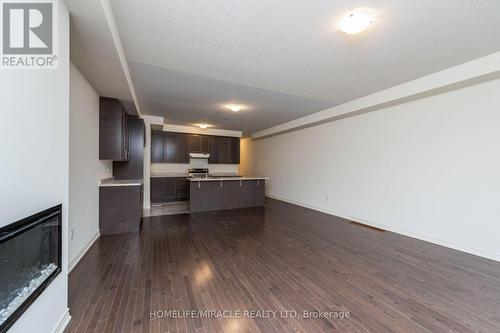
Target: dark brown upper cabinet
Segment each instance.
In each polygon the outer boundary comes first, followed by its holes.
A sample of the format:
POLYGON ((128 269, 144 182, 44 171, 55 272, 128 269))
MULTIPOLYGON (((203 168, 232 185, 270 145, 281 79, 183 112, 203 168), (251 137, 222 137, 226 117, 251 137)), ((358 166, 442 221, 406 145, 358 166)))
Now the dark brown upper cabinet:
POLYGON ((233 137, 228 137, 212 136, 209 140, 209 148, 210 156, 208 162, 210 164, 239 164, 240 160, 240 139, 233 137))
POLYGON ((128 115, 127 118, 128 135, 129 145, 129 152, 128 161, 113 161, 113 176, 117 179, 143 179, 144 151, 144 135, 145 129, 144 120, 136 116, 128 115))
POLYGON ((219 137, 214 136, 210 136, 209 139, 209 153, 210 155, 208 161, 209 164, 215 164, 219 163, 218 147, 217 142, 217 138, 219 137))
POLYGON ((204 135, 193 134, 189 136, 189 152, 192 153, 202 153, 204 154, 209 153, 209 137, 205 135, 204 135))
POLYGON ((240 138, 232 137, 230 138, 229 139, 229 156, 230 154, 229 163, 232 164, 239 164, 240 162, 240 138))
POLYGON ((204 155, 205 154, 209 153, 209 136, 202 136, 201 143, 201 151, 204 155))
POLYGON ((151 163, 189 163, 189 135, 187 134, 170 132, 166 132, 159 130, 153 130, 151 136, 152 136, 151 143, 151 163))
POLYGON ((197 153, 210 154, 208 161, 209 164, 240 164, 240 139, 235 137, 210 136, 204 135, 167 132, 152 130, 151 159, 151 163, 189 163, 190 159, 189 153, 197 153))
POLYGON ((201 136, 199 135, 190 135, 189 138, 189 152, 192 153, 201 153, 201 136))
POLYGON ((163 163, 165 159, 164 154, 165 149, 164 146, 165 145, 163 131, 152 130, 151 135, 151 162, 154 163, 163 163))
POLYGON ((176 163, 176 159, 177 139, 177 133, 165 132, 163 133, 164 137, 165 157, 165 162, 170 163, 176 163))
POLYGON ((99 160, 128 161, 129 157, 129 142, 127 121, 128 117, 121 103, 116 99, 101 97, 100 99, 99 122, 99 160))
POLYGON ((189 154, 189 134, 179 133, 177 135, 176 157, 176 163, 189 163, 190 159, 189 154))
POLYGON ((230 145, 230 141, 228 137, 217 137, 217 144, 218 156, 219 160, 218 163, 223 164, 229 164, 230 162, 230 154, 229 149, 230 145))

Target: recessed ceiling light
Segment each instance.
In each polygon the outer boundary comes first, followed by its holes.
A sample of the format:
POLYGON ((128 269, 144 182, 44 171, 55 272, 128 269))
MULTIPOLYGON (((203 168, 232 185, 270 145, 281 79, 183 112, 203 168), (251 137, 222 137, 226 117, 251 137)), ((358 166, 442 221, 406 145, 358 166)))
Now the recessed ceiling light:
POLYGON ((227 108, 234 112, 239 112, 242 108, 242 106, 240 105, 235 104, 231 104, 227 106, 227 108))
POLYGON ((205 124, 200 124, 198 125, 201 129, 205 129, 209 127, 209 125, 205 124))
POLYGON ((347 34, 356 34, 361 32, 366 29, 369 25, 373 23, 373 16, 366 12, 358 11, 356 12, 352 12, 342 18, 339 25, 341 31, 347 34))

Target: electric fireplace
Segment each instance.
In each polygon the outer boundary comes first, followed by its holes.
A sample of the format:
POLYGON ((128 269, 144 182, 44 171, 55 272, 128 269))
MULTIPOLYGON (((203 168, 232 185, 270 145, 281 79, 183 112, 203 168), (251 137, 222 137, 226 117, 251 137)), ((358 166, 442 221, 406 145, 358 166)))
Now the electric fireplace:
POLYGON ((62 206, 58 205, 4 227, 0 228, 0 333, 6 332, 61 271, 61 256, 62 246, 61 242, 62 224, 61 214, 62 206))

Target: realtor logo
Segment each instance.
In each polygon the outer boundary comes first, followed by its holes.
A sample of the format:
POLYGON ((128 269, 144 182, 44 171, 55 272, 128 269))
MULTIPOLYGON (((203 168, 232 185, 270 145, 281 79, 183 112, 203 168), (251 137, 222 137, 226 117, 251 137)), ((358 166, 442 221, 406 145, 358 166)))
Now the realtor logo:
POLYGON ((55 68, 57 57, 54 53, 54 3, 49 1, 37 2, 28 2, 9 1, 5 0, 1 1, 2 7, 2 57, 1 66, 4 68, 55 68))

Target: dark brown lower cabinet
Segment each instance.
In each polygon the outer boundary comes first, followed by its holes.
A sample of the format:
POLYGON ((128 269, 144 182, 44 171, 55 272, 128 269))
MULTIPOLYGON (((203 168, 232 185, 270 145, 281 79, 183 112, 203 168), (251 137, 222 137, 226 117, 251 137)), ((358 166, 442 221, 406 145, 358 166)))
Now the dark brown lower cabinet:
POLYGON ((182 178, 177 178, 175 184, 176 182, 176 200, 179 201, 183 201, 188 200, 189 196, 189 180, 182 178))
POLYGON ((265 180, 225 180, 221 181, 194 181, 190 182, 190 191, 189 206, 192 213, 197 212, 218 210, 242 208, 264 206, 265 202, 265 180))
POLYGON ((177 201, 183 201, 187 200, 189 196, 189 192, 188 181, 186 178, 172 177, 151 177, 151 202, 155 203, 177 201))
POLYGON ((101 186, 99 189, 99 226, 101 235, 113 234, 139 231, 142 215, 142 185, 132 186, 101 186))

